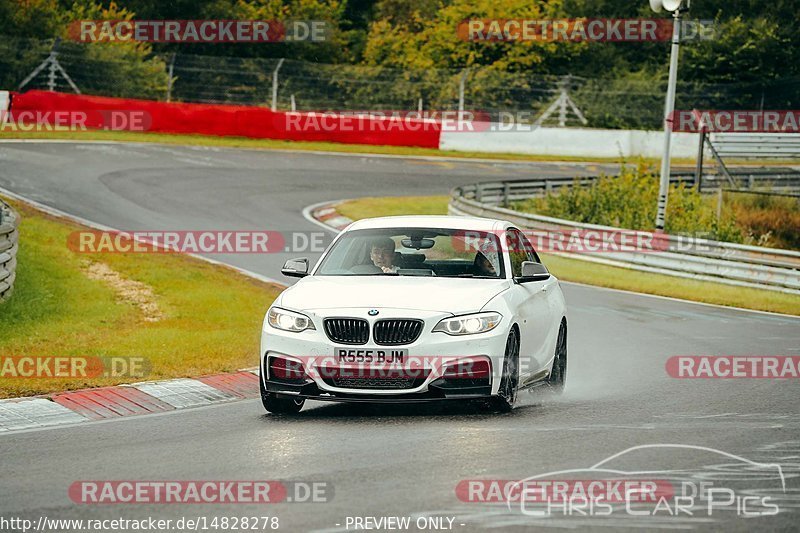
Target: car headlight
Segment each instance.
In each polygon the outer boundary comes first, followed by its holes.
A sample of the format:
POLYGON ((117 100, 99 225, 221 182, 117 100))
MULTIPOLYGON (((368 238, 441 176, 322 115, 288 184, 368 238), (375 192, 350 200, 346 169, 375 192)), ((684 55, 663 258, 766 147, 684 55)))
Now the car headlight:
POLYGON ((478 313, 476 314, 466 315, 443 319, 433 328, 432 332, 442 332, 451 335, 467 335, 487 332, 495 328, 501 321, 502 315, 498 313, 478 313))
POLYGON ((309 317, 303 314, 286 310, 281 308, 273 307, 268 311, 268 321, 271 326, 277 329, 293 332, 301 332, 308 329, 315 330, 313 323, 309 317))

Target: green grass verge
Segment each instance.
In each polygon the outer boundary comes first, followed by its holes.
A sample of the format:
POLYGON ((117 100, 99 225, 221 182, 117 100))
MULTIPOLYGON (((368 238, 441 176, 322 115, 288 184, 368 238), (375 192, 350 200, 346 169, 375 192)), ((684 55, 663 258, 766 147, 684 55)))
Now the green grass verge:
MULTIPOLYGON (((131 132, 96 131, 91 130, 82 132, 57 131, 47 132, 22 132, 0 131, 0 139, 54 139, 88 141, 93 140, 131 142, 152 142, 166 144, 227 147, 232 148, 287 150, 324 151, 347 153, 361 153, 414 156, 451 157, 469 159, 479 158, 520 161, 606 162, 611 163, 618 163, 620 158, 597 158, 482 152, 468 152, 436 149, 431 148, 349 144, 331 142, 291 141, 268 139, 254 139, 239 137, 222 137, 195 135, 131 132)), ((674 158, 673 164, 693 165, 695 160, 674 158)))
POLYGON ((20 244, 15 291, 10 299, 0 304, 0 357, 104 356, 144 357, 151 371, 145 377, 76 379, 0 378, 0 398, 147 380, 197 376, 256 366, 261 323, 264 313, 281 289, 249 278, 230 269, 179 254, 79 254, 69 250, 66 245, 68 233, 83 228, 79 225, 49 216, 23 203, 8 201, 21 213, 20 244), (120 299, 119 293, 103 282, 90 279, 84 272, 85 261, 103 263, 127 279, 142 282, 152 289, 154 301, 165 317, 157 322, 147 322, 138 306, 120 299))
POLYGON ((338 205, 336 209, 340 214, 353 220, 381 216, 412 215, 438 215, 447 214, 449 196, 401 196, 397 197, 366 198, 350 200, 338 205))
MULTIPOLYGON (((541 254, 543 260, 554 275, 563 280, 611 288, 665 296, 701 302, 795 315, 800 315, 800 297, 771 291, 739 287, 717 283, 693 280, 603 265, 552 254, 541 254)), ((406 214, 447 214, 448 196, 415 197, 363 198, 342 203, 336 208, 340 213, 354 220, 378 216, 406 214)))

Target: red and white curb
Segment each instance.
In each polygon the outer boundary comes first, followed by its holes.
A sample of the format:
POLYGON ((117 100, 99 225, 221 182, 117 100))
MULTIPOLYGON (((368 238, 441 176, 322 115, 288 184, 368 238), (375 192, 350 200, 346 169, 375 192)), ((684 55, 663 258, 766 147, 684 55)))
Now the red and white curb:
MULTIPOLYGON (((0 434, 6 432, 80 423, 164 412, 259 397, 258 368, 231 373, 212 375, 193 379, 185 378, 161 381, 154 381, 57 393, 46 396, 0 399, 0 434)), ((354 221, 338 213, 336 207, 341 201, 312 205, 303 211, 304 217, 335 232, 340 231, 354 221)))
MULTIPOLYGON (((259 397, 258 368, 230 373, 206 376, 193 379, 181 379, 147 382, 88 389, 31 397, 0 399, 0 434, 12 431, 31 429, 171 411, 243 399, 259 397)), ((119 231, 64 212, 24 197, 0 187, 1 194, 30 205, 53 216, 69 220, 96 229, 108 231, 119 231)), ((263 282, 284 286, 280 281, 196 254, 186 254, 200 260, 226 267, 263 282)))
POLYGON ((244 399, 257 398, 259 394, 258 369, 249 369, 233 373, 219 374, 190 379, 186 378, 88 389, 53 394, 46 397, 15 398, 0 400, 0 433, 21 430, 164 412, 244 399))
POLYGON ((327 202, 323 204, 318 204, 307 209, 306 213, 316 222, 336 231, 341 231, 354 221, 353 220, 340 214, 336 209, 336 206, 343 201, 336 202, 327 202))

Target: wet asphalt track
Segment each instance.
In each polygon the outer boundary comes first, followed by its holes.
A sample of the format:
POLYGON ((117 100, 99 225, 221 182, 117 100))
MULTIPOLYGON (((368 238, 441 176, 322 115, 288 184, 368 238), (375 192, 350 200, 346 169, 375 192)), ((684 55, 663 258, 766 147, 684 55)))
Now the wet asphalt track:
MULTIPOLYGON (((535 526, 613 530, 621 528, 695 528, 703 530, 800 529, 800 384, 795 380, 675 380, 665 374, 665 360, 675 354, 800 355, 800 320, 564 284, 570 316, 568 391, 554 399, 543 393, 524 394, 522 406, 509 415, 489 415, 470 405, 372 407, 314 403, 294 419, 265 415, 258 401, 245 401, 152 416, 0 435, 0 517, 16 516, 61 518, 278 516, 283 531, 343 529, 348 516, 451 516, 455 530, 468 531, 490 528, 526 529, 535 526), (743 518, 735 507, 708 512, 702 501, 691 515, 632 516, 618 508, 609 516, 566 516, 558 510, 548 519, 524 515, 517 507, 459 502, 454 488, 466 479, 514 479, 567 469, 586 468, 630 447, 653 444, 704 446, 759 463, 781 463, 787 491, 774 472, 715 452, 682 447, 637 449, 615 460, 615 468, 627 471, 658 470, 661 480, 710 480, 741 495, 770 496, 781 511, 774 517, 743 518), (329 481, 335 494, 330 502, 314 504, 283 503, 270 506, 78 506, 69 501, 66 490, 73 481, 90 479, 243 479, 329 481)), ((563 164, 466 162, 141 145, 56 143, 0 143, 0 187, 86 219, 121 229, 265 229, 291 231, 320 231, 300 215, 303 207, 323 200, 376 195, 444 194, 452 186, 481 179, 593 173, 599 169, 563 164)), ((286 254, 214 256, 235 265, 276 279, 286 254)))

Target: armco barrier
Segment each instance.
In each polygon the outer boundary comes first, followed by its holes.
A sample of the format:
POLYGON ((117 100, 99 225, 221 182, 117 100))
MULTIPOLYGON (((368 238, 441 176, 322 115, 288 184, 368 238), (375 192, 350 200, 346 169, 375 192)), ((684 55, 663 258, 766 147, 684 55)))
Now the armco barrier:
MULTIPOLYGON (((587 186, 597 180, 600 176, 591 176, 573 177, 560 176, 555 177, 497 182, 486 182, 467 185, 460 187, 466 196, 491 205, 500 205, 506 208, 511 201, 523 200, 566 187, 581 186, 587 186)), ((788 195, 788 191, 800 191, 800 176, 791 174, 765 174, 752 174, 748 176, 748 189, 735 189, 734 192, 755 192, 761 194, 768 194, 774 190, 779 190, 788 195), (760 187, 768 186, 770 191, 762 191, 760 187)), ((702 189, 706 191, 726 186, 728 183, 724 175, 714 174, 707 174, 702 177, 702 189)), ((688 186, 694 186, 696 175, 683 172, 673 172, 669 181, 674 184, 682 183, 688 186)))
POLYGON ((432 121, 407 119, 414 127, 400 127, 388 117, 346 121, 337 121, 334 114, 274 112, 264 107, 162 102, 143 100, 80 95, 43 91, 29 91, 14 95, 11 112, 15 118, 26 112, 83 112, 87 114, 86 127, 102 129, 107 126, 106 118, 111 111, 143 114, 146 131, 163 133, 208 135, 307 141, 325 141, 354 144, 409 146, 439 148, 440 125, 432 121))
POLYGON ((16 275, 17 255, 19 235, 18 229, 19 219, 19 215, 7 204, 0 200, 0 301, 8 298, 13 290, 13 286, 16 275))
MULTIPOLYGON (((744 245, 694 238, 691 247, 686 246, 687 240, 677 236, 663 236, 666 251, 612 251, 554 252, 583 260, 649 272, 771 290, 800 295, 800 252, 744 245)), ((499 206, 503 199, 518 200, 539 195, 549 189, 543 183, 564 181, 560 178, 552 178, 535 187, 530 181, 520 182, 510 181, 481 183, 458 187, 452 190, 448 210, 450 214, 505 219, 524 229, 567 234, 590 231, 618 232, 621 228, 582 223, 546 216, 524 213, 499 206)))

